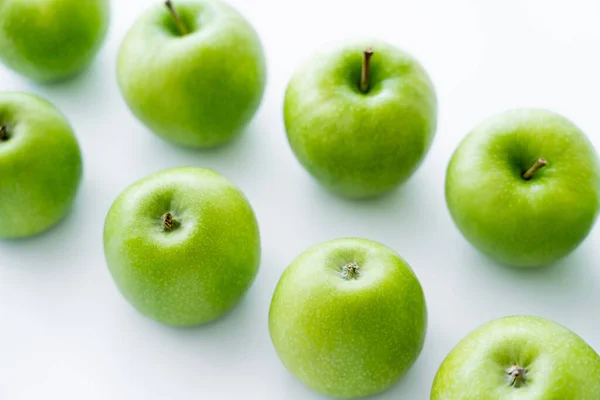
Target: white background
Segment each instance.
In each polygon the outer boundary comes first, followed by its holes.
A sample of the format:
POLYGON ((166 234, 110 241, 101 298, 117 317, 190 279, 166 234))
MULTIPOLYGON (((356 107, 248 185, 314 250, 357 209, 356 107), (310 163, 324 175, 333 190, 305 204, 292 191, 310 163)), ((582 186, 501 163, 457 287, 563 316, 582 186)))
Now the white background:
POLYGON ((263 41, 268 60, 269 82, 262 106, 243 138, 219 150, 199 152, 181 150, 154 137, 131 116, 119 94, 115 74, 115 59, 120 41, 135 18, 155 0, 114 1, 110 35, 95 64, 83 76, 56 86, 36 86, 0 66, 0 90, 24 90, 44 95, 60 107, 74 124, 85 158, 85 177, 77 203, 69 218, 50 232, 28 240, 0 242, 0 399, 323 399, 298 383, 281 365, 271 345, 266 321, 270 298, 280 274, 293 258, 312 244, 339 237, 358 236, 377 240, 395 249, 412 265, 424 286, 429 308, 429 328, 425 349, 413 369, 398 385, 377 399, 428 399, 433 376, 445 356, 464 335, 489 320, 511 314, 531 314, 549 317, 569 327, 600 351, 600 278, 600 224, 576 252, 549 268, 524 271, 503 267, 482 257, 460 236, 448 215, 443 194, 445 168, 454 148, 475 123, 504 109, 524 106, 547 107, 568 116, 582 128, 600 150, 600 2, 596 0, 515 0, 511 1, 447 0, 230 0, 255 26, 263 41), (169 329, 140 316, 121 298, 105 266, 102 242, 104 216, 115 197, 131 183, 157 170, 184 165, 206 166, 221 172, 244 190, 256 211, 262 232, 263 256, 260 275, 244 301, 232 312, 214 324, 191 329, 169 329), (383 38, 416 55, 430 73, 439 94, 439 126, 435 142, 420 171, 398 192, 374 201, 356 202, 339 199, 318 187, 296 161, 287 144, 282 123, 282 98, 288 80, 296 67, 318 47, 335 40, 363 36, 383 38))

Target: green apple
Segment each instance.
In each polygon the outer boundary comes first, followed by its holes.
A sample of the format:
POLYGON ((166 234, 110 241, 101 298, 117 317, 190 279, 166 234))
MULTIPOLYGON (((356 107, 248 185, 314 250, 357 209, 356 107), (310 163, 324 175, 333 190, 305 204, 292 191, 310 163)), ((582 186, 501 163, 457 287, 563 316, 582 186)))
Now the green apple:
POLYGON ((577 335, 568 329, 549 320, 530 316, 512 316, 493 321, 474 331, 459 343, 443 362, 434 380, 431 396, 431 400, 598 400, 600 393, 600 358, 596 352, 577 335))
POLYGON ((582 131, 567 119, 550 111, 538 109, 518 109, 504 112, 481 123, 463 140, 450 161, 446 179, 446 198, 449 210, 458 228, 473 245, 492 258, 510 265, 529 267, 548 264, 570 253, 585 239, 595 222, 599 207, 600 195, 600 168, 595 150, 582 131))
POLYGON ((435 92, 427 73, 415 59, 401 50, 381 41, 354 42, 321 51, 299 68, 290 81, 285 94, 284 113, 285 126, 290 145, 299 161, 316 180, 329 189, 345 197, 360 198, 376 196, 390 191, 409 178, 421 163, 431 145, 436 129, 437 102, 435 92))
POLYGON ((52 82, 69 78, 86 68, 93 60, 105 38, 110 19, 109 0, 0 0, 0 60, 13 70, 31 79, 42 82, 52 82))
POLYGON ((162 171, 149 176, 130 186, 116 199, 106 218, 104 233, 105 255, 109 269, 121 293, 141 313, 164 324, 175 326, 189 326, 201 324, 218 318, 238 303, 251 285, 258 271, 260 259, 260 240, 258 227, 253 210, 241 191, 220 174, 207 169, 192 167, 181 167, 162 171))
POLYGON ((314 390, 336 398, 357 398, 382 392, 398 381, 408 370, 419 356, 424 343, 427 321, 426 303, 420 283, 408 264, 389 248, 370 240, 349 238, 330 241, 314 246, 298 256, 285 271, 276 288, 270 308, 269 325, 272 342, 285 367, 307 386, 314 390))
POLYGON ((182 0, 174 4, 167 0, 166 6, 156 5, 141 17, 130 30, 123 41, 118 58, 118 82, 124 97, 134 115, 158 136, 180 145, 198 148, 214 147, 229 140, 244 130, 260 105, 266 82, 265 62, 261 43, 254 29, 237 11, 225 4, 215 0, 182 0))
POLYGON ((35 235, 47 230, 64 218, 71 208, 77 194, 82 175, 82 158, 79 146, 72 129, 64 115, 51 104, 37 96, 23 93, 0 93, 0 238, 18 238, 35 235))

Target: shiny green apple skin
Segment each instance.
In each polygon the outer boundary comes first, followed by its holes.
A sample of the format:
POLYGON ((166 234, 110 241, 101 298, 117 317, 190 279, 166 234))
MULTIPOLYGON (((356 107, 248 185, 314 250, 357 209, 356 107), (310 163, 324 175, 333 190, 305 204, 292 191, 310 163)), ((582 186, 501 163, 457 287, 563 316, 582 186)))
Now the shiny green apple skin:
POLYGON ((357 398, 382 392, 398 381, 408 370, 419 356, 424 343, 427 321, 426 303, 420 283, 410 267, 395 252, 381 244, 363 239, 338 239, 314 246, 298 256, 285 271, 276 288, 269 312, 269 326, 273 345, 286 368, 309 388, 335 398, 357 398), (344 278, 342 269, 351 262, 359 266, 357 276, 344 278))
POLYGON ((166 325, 177 326, 194 326, 217 319, 239 303, 251 285, 259 269, 260 257, 260 236, 257 222, 251 206, 241 191, 221 175, 210 170, 196 167, 181 167, 162 171, 149 176, 131 185, 114 202, 106 218, 104 233, 105 255, 109 269, 121 293, 139 312, 166 325), (164 218, 168 212, 175 221, 171 230, 166 229, 164 218))
POLYGON ((140 17, 125 37, 118 55, 118 82, 124 97, 134 115, 158 136, 179 145, 196 148, 214 147, 226 142, 242 132, 255 114, 261 102, 266 82, 266 69, 264 56, 260 40, 252 26, 233 8, 216 0, 180 0, 173 3, 191 33, 182 36, 178 31, 168 10, 164 5, 158 4, 140 17))
POLYGON ((8 67, 32 80, 47 83, 67 79, 80 72, 90 64, 103 43, 108 29, 110 18, 110 0, 1 0, 0 5, 0 60, 8 67))
POLYGON ((0 126, 6 126, 6 133, 0 141, 0 238, 20 238, 35 235, 47 230, 56 224, 68 214, 75 200, 82 177, 82 158, 79 146, 69 123, 63 114, 50 103, 35 95, 13 92, 0 93, 0 126))
POLYGON ((475 247, 495 260, 514 266, 531 267, 549 264, 569 254, 584 240, 593 226, 599 209, 600 193, 600 170, 596 152, 584 133, 569 120, 553 112, 539 109, 516 109, 499 114, 481 123, 463 140, 450 161, 446 179, 446 197, 448 208, 459 230, 475 247), (547 166, 536 171, 529 181, 521 176, 541 157, 547 161, 547 166))
POLYGON ((425 70, 413 57, 387 43, 376 40, 346 43, 320 51, 299 68, 290 81, 285 94, 284 111, 285 126, 290 146, 303 167, 323 186, 344 197, 363 198, 378 196, 392 190, 409 178, 423 161, 435 135, 437 115, 437 102, 434 88, 425 70), (372 48, 374 52, 370 64, 370 89, 365 93, 361 92, 360 87, 363 53, 366 48, 372 48))
POLYGON ((584 340, 568 329, 551 321, 537 317, 527 316, 512 316, 493 321, 472 332, 457 345, 443 362, 434 380, 431 396, 431 400, 598 400, 600 393, 600 357, 584 340), (527 370, 524 380, 516 385, 511 385, 513 379, 506 372, 516 365, 527 370))

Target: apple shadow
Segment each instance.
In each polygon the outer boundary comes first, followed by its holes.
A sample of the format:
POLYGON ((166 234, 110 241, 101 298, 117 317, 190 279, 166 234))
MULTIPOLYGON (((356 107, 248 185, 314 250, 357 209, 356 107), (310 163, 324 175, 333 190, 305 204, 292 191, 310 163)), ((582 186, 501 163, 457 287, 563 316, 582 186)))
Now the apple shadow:
POLYGON ((386 213, 390 211, 396 211, 409 210, 411 205, 415 203, 417 198, 422 195, 426 195, 422 187, 419 183, 418 179, 413 179, 401 186, 391 191, 376 197, 361 199, 357 199, 340 196, 333 192, 323 187, 315 180, 311 179, 308 194, 313 198, 315 203, 336 203, 337 206, 347 211, 352 211, 362 213, 366 212, 371 213, 386 213))
MULTIPOLYGON (((156 336, 152 343, 161 343, 174 351, 187 353, 193 358, 197 357, 215 367, 221 368, 225 371, 228 367, 228 363, 234 363, 250 359, 249 354, 257 345, 260 349, 271 345, 268 329, 268 310, 272 292, 263 288, 264 283, 260 270, 258 275, 249 290, 235 306, 219 318, 201 325, 186 327, 178 327, 165 325, 151 319, 139 313, 123 299, 117 307, 122 308, 126 303, 128 311, 119 311, 122 317, 132 318, 133 322, 139 329, 138 334, 156 336), (226 348, 227 352, 213 352, 215 348, 226 348)), ((269 267, 261 264, 261 269, 269 267)))
POLYGON ((395 202, 396 198, 404 196, 407 191, 406 187, 411 185, 415 178, 414 176, 402 184, 380 195, 366 198, 355 198, 342 196, 331 190, 319 184, 317 180, 311 177, 310 176, 311 184, 312 182, 311 189, 317 195, 328 201, 337 201, 348 204, 353 207, 376 207, 382 204, 386 204, 390 202, 395 202))
POLYGON ((138 317, 142 319, 144 325, 149 325, 152 329, 168 336, 185 337, 195 338, 205 336, 212 336, 216 334, 220 337, 222 337, 221 333, 239 324, 239 319, 243 319, 244 312, 248 312, 252 307, 246 303, 251 303, 250 292, 247 292, 238 304, 237 304, 218 318, 200 325, 188 326, 176 326, 166 325, 152 319, 138 312, 134 307, 130 305, 131 312, 138 317))
POLYGON ((140 122, 135 130, 137 148, 136 155, 143 164, 152 165, 155 172, 163 169, 184 166, 196 166, 212 169, 227 176, 234 174, 256 173, 253 169, 253 161, 260 150, 261 142, 259 129, 256 121, 252 121, 248 128, 227 142, 217 147, 206 149, 194 149, 172 143, 165 139, 157 136, 140 122))
MULTIPOLYGON (((393 400, 403 398, 408 393, 414 393, 412 394, 423 393, 424 388, 422 385, 422 378, 427 376, 427 369, 424 360, 424 351, 417 361, 406 373, 400 380, 387 390, 378 394, 366 398, 368 399, 377 400, 393 400)), ((429 392, 430 387, 427 387, 427 394, 429 392)))
POLYGON ((477 258, 484 259, 486 263, 495 265, 504 275, 524 281, 538 282, 543 281, 557 283, 564 283, 566 278, 571 278, 570 281, 575 277, 579 280, 585 280, 583 274, 573 275, 573 271, 582 273, 584 271, 585 259, 585 253, 577 249, 563 258, 549 264, 536 267, 519 267, 497 261, 473 249, 477 253, 477 258))
MULTIPOLYGON (((131 346, 138 346, 135 356, 142 361, 153 362, 153 359, 144 359, 151 351, 145 352, 138 343, 143 342, 142 346, 154 347, 156 343, 160 343, 161 352, 183 361, 192 368, 202 369, 207 368, 213 370, 215 374, 225 376, 231 373, 231 365, 244 366, 248 370, 248 374, 257 374, 252 368, 257 356, 264 357, 263 352, 258 352, 258 349, 263 349, 270 344, 266 318, 258 318, 254 312, 258 307, 256 293, 248 293, 238 305, 217 320, 196 327, 172 327, 161 324, 140 314, 130 306, 127 313, 119 312, 129 320, 126 324, 135 325, 135 331, 127 336, 127 340, 131 342, 131 346)), ((145 377, 140 376, 140 385, 144 383, 145 377)))
MULTIPOLYGON (((406 398, 407 394, 415 394, 424 392, 419 377, 427 376, 427 370, 424 362, 419 359, 399 380, 386 390, 377 394, 360 398, 367 400, 395 400, 401 398, 406 398)), ((294 376, 281 365, 281 371, 276 378, 281 381, 281 387, 285 389, 285 393, 280 393, 282 398, 299 399, 309 399, 328 400, 332 398, 316 392, 309 388, 294 376)))
POLYGON ((71 77, 58 82, 36 84, 30 81, 28 83, 34 91, 39 92, 45 97, 62 109, 67 107, 72 110, 89 109, 90 106, 97 107, 102 104, 106 104, 110 105, 111 101, 105 101, 112 97, 113 93, 118 90, 115 73, 104 63, 108 64, 108 54, 103 57, 98 57, 86 69, 71 77))
POLYGON ((315 181, 307 178, 302 182, 306 195, 303 201, 308 203, 306 207, 310 210, 312 220, 318 223, 314 230, 324 236, 319 239, 329 239, 352 236, 374 240, 393 248, 401 254, 410 256, 414 259, 418 259, 422 245, 442 223, 447 223, 446 210, 442 207, 436 207, 439 196, 444 195, 428 179, 426 175, 418 172, 410 180, 395 190, 379 197, 358 200, 340 197, 324 188, 315 181))
POLYGON ((283 370, 281 379, 284 379, 283 384, 285 385, 285 389, 286 393, 283 393, 286 399, 306 399, 325 400, 329 400, 332 398, 325 395, 316 392, 309 388, 300 381, 295 377, 282 365, 280 366, 283 370))
POLYGON ((591 257, 591 244, 585 247, 585 243, 567 256, 549 265, 533 268, 521 268, 499 263, 493 260, 467 245, 464 250, 472 253, 467 257, 474 261, 466 263, 464 272, 478 276, 483 284, 505 292, 507 301, 512 297, 519 305, 512 314, 522 314, 528 312, 541 312, 545 309, 566 310, 564 306, 575 307, 582 305, 587 301, 588 295, 599 289, 592 278, 591 267, 588 261, 591 257))
POLYGON ((15 268, 22 270, 30 269, 32 273, 39 274, 41 270, 54 275, 58 270, 65 272, 78 267, 74 265, 66 265, 62 262, 53 262, 48 260, 58 260, 64 258, 64 253, 76 252, 79 245, 82 221, 85 217, 85 208, 83 202, 84 195, 80 191, 70 211, 57 223, 47 230, 32 236, 21 238, 4 239, 0 240, 0 253, 7 255, 12 259, 19 259, 19 265, 8 265, 1 263, 0 267, 15 268))
MULTIPOLYGON (((268 366, 278 363, 277 357, 271 343, 268 328, 268 311, 272 291, 264 277, 277 258, 268 258, 263 259, 258 276, 249 291, 235 307, 218 319, 202 325, 191 327, 170 327, 154 321, 140 314, 123 299, 119 301, 113 301, 109 313, 114 320, 115 332, 120 340, 126 340, 125 346, 131 349, 130 357, 137 363, 154 363, 157 345, 165 356, 163 360, 178 360, 176 368, 183 368, 187 371, 201 371, 211 370, 215 376, 230 376, 233 365, 251 379, 272 386, 265 378, 269 372, 268 366)), ((181 376, 182 382, 201 382, 203 378, 187 372, 181 376)), ((143 385, 148 377, 143 375, 133 375, 131 385, 143 385)), ((288 387, 281 386, 282 391, 287 391, 288 387)), ((282 375, 286 372, 281 365, 282 375)))

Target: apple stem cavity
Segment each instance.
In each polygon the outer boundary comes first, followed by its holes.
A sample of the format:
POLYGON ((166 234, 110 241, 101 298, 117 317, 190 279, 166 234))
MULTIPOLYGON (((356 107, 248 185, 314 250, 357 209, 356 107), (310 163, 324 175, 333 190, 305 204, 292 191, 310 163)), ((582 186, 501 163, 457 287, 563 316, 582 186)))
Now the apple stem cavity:
POLYGON ((172 17, 176 27, 179 32, 182 36, 186 35, 190 33, 188 28, 178 12, 176 10, 171 0, 165 0, 165 4, 171 14, 172 17))
POLYGON ((8 130, 6 125, 2 125, 1 127, 0 125, 0 141, 6 141, 9 139, 8 130))
POLYGON ((167 212, 163 217, 163 224, 164 230, 169 231, 171 231, 175 229, 179 224, 179 223, 173 216, 171 212, 167 212))
POLYGON ((529 168, 524 174, 523 172, 522 178, 526 180, 530 180, 533 176, 535 172, 544 167, 547 165, 547 161, 543 158, 539 158, 534 164, 531 168, 529 168))
POLYGON ((369 80, 370 76, 370 60, 374 53, 371 48, 364 49, 362 68, 361 79, 359 88, 362 93, 367 93, 369 90, 370 84, 369 80))
POLYGON ((342 269, 341 274, 342 278, 346 280, 357 279, 359 275, 359 266, 356 262, 352 262, 343 266, 342 269))
POLYGON ((517 365, 513 365, 513 366, 507 369, 506 373, 508 377, 508 382, 511 387, 518 388, 526 384, 528 369, 522 368, 517 365))

